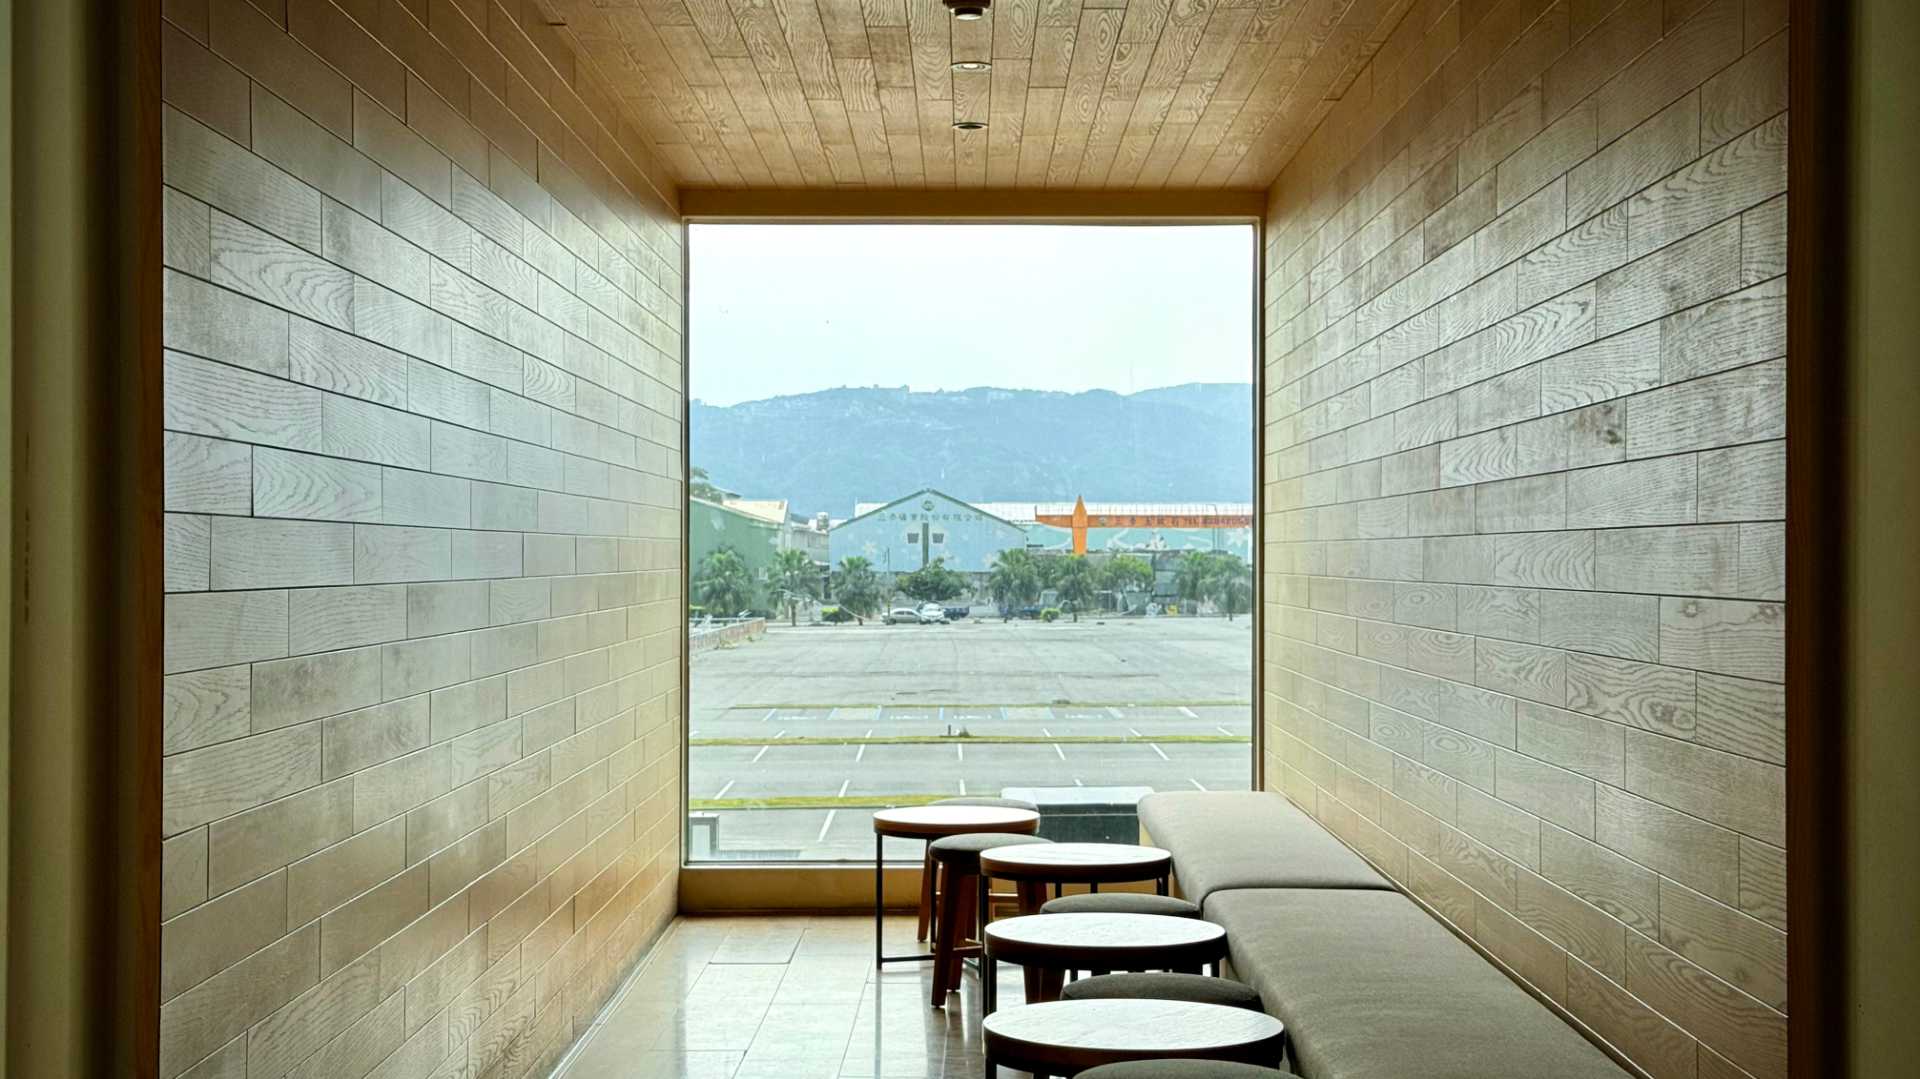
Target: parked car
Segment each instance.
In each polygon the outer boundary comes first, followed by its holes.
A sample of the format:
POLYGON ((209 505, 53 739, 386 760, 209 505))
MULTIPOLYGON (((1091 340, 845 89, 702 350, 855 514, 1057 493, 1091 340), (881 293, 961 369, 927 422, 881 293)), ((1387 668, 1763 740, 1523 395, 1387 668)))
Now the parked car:
POLYGON ((949 620, 944 608, 937 604, 928 603, 921 606, 916 613, 921 622, 927 624, 947 624, 949 620))
POLYGON ((957 607, 947 607, 943 609, 947 620, 951 622, 966 618, 970 613, 970 607, 964 606, 957 607))
POLYGON ((906 607, 896 607, 887 611, 882 620, 886 624, 918 624, 922 621, 916 609, 906 607))
POLYGON ((1018 608, 1016 612, 1016 617, 1028 620, 1035 620, 1040 618, 1041 614, 1041 608, 1036 605, 1029 605, 1018 608))

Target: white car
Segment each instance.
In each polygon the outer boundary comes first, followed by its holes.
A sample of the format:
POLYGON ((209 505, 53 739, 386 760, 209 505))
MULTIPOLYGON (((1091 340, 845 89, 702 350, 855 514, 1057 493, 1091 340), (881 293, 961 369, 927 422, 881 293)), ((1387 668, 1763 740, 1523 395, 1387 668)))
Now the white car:
POLYGON ((949 620, 943 607, 934 603, 928 603, 923 605, 915 612, 920 622, 927 624, 948 624, 949 620))
POLYGON ((882 619, 885 624, 919 624, 922 620, 916 610, 906 607, 897 607, 889 610, 882 619))

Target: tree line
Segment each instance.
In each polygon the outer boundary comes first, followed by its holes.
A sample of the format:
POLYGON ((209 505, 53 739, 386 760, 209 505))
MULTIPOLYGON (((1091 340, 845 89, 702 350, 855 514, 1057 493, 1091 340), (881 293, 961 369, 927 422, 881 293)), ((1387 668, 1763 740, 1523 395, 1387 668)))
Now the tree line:
MULTIPOLYGON (((1155 575, 1151 563, 1133 555, 1117 555, 1097 564, 1083 555, 1038 555, 1024 548, 1012 548, 999 552, 987 574, 987 592, 1004 614, 1034 605, 1049 589, 1076 622, 1082 610, 1090 610, 1101 591, 1128 596, 1154 591, 1155 575)), ((783 608, 792 625, 802 605, 823 598, 820 569, 803 550, 782 550, 758 577, 736 551, 724 546, 708 553, 696 568, 690 585, 694 600, 712 614, 731 615, 755 610, 763 588, 770 608, 783 608)), ((827 588, 840 609, 858 620, 878 614, 896 591, 920 602, 944 603, 968 592, 968 578, 937 559, 917 570, 887 579, 864 557, 849 556, 832 573, 827 588)), ((1230 619, 1251 609, 1253 586, 1251 565, 1230 552, 1187 552, 1180 557, 1173 576, 1174 590, 1189 615, 1209 601, 1230 619)))

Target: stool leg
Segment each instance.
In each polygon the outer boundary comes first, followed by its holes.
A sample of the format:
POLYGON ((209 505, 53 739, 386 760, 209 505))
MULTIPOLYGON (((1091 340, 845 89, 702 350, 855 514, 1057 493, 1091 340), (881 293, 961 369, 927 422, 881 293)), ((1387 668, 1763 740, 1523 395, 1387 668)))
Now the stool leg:
POLYGON ((1059 1000, 1063 981, 1063 970, 1048 968, 1039 968, 1037 972, 1039 976, 1038 998, 1033 1002, 1041 1003, 1059 1000))
POLYGON ((969 939, 976 920, 977 891, 966 875, 956 875, 950 879, 947 890, 943 892, 942 906, 954 908, 953 943, 951 948, 950 967, 946 982, 948 992, 956 992, 963 983, 964 959, 961 949, 969 939))
POLYGON ((929 843, 923 855, 922 884, 916 933, 916 941, 927 941, 929 933, 935 896, 935 869, 929 843))
MULTIPOLYGON (((951 985, 949 979, 958 930, 956 915, 958 904, 950 901, 938 905, 934 926, 933 939, 934 954, 930 1006, 937 1008, 943 1007, 951 985)), ((949 896, 953 895, 954 874, 950 866, 938 865, 938 870, 941 876, 940 893, 949 896)))

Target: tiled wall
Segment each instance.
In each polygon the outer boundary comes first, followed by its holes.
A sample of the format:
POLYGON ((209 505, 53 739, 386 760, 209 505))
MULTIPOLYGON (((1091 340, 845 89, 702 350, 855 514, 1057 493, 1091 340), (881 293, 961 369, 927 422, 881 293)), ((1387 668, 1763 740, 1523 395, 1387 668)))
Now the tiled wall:
POLYGON ((1785 1073, 1783 599, 1786 55, 1785 0, 1418 0, 1270 193, 1264 470, 1267 778, 1532 985, 1656 1077, 1776 1076, 1785 1073))
POLYGON ((463 0, 167 0, 164 48, 166 635, 161 1077, 503 1077, 539 1074, 567 1047, 672 914, 677 873, 682 229, 648 162, 629 157, 607 96, 530 5, 463 0))

